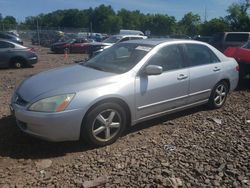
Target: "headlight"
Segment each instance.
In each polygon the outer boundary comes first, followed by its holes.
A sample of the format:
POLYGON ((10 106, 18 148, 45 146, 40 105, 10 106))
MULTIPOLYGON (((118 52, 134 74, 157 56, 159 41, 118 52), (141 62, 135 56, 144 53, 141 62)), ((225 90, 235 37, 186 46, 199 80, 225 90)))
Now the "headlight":
POLYGON ((75 95, 76 94, 64 94, 66 95, 61 95, 47 98, 43 99, 40 100, 34 103, 30 106, 28 110, 32 111, 43 112, 59 112, 64 111, 71 101, 75 95))

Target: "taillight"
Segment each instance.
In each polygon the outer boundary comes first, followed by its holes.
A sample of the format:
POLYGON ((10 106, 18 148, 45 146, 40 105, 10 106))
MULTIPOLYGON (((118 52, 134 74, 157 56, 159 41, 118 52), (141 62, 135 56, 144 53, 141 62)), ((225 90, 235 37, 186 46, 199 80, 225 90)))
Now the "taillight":
POLYGON ((35 50, 36 49, 32 48, 27 49, 31 52, 35 52, 35 50))
POLYGON ((236 71, 239 72, 240 70, 240 66, 238 64, 236 67, 236 71))

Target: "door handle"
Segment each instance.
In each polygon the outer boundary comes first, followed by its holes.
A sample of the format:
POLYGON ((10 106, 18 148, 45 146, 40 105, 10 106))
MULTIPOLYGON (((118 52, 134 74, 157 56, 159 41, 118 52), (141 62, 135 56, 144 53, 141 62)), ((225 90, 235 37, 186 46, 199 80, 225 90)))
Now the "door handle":
POLYGON ((181 74, 176 78, 179 80, 183 80, 188 78, 188 75, 182 74, 181 74))
POLYGON ((214 67, 213 71, 216 72, 222 70, 218 67, 214 67))

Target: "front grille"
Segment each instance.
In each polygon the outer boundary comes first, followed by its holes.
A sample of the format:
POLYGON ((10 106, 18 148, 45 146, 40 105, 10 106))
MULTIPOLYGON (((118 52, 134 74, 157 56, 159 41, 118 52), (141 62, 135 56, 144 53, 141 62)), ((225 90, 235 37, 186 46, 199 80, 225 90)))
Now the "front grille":
POLYGON ((16 94, 14 101, 15 100, 14 102, 19 105, 21 106, 25 106, 29 103, 23 99, 20 95, 16 94))

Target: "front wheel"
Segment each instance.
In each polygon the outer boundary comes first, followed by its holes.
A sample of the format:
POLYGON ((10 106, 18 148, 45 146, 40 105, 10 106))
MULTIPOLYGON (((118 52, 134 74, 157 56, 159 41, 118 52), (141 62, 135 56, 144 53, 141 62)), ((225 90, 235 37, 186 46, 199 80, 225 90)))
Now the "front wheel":
POLYGON ((217 109, 222 107, 226 101, 227 95, 229 91, 229 89, 228 84, 224 81, 217 83, 216 85, 212 91, 209 101, 209 106, 214 109, 217 109))
POLYGON ((87 114, 86 118, 87 119, 83 122, 81 135, 84 140, 93 145, 98 146, 103 146, 111 144, 117 140, 122 133, 126 125, 126 113, 123 108, 119 105, 115 103, 105 103, 95 107, 87 114))

